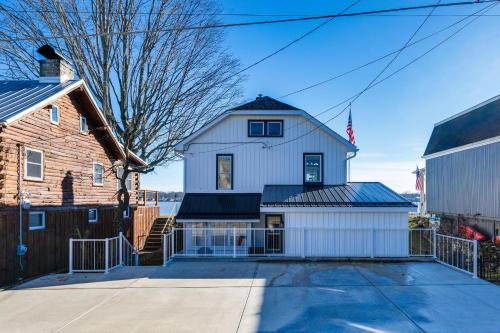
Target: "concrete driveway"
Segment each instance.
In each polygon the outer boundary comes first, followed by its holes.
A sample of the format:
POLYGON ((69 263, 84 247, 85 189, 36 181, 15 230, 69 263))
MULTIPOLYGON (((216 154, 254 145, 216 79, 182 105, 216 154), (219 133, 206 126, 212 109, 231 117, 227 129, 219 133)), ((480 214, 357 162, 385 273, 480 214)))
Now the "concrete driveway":
POLYGON ((166 267, 129 267, 113 271, 109 275, 96 274, 50 275, 24 284, 14 289, 0 292, 0 331, 11 332, 273 332, 315 331, 334 332, 500 332, 500 287, 482 281, 435 263, 322 263, 202 261, 177 261, 166 267))

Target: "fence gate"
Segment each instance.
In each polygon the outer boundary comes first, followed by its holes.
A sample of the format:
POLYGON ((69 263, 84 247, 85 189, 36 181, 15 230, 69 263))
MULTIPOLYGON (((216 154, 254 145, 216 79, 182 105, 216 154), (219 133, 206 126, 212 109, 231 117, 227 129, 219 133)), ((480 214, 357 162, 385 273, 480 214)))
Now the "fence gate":
POLYGON ((139 256, 137 251, 121 232, 117 237, 101 239, 69 239, 69 273, 80 272, 101 272, 106 273, 120 266, 135 266, 139 265, 139 256))

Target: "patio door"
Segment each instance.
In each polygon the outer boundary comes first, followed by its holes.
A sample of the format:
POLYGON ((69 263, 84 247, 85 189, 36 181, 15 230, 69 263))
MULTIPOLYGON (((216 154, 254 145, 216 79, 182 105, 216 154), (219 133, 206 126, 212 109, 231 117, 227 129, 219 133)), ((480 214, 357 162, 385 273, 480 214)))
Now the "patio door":
POLYGON ((283 253, 283 238, 284 232, 283 230, 284 226, 283 219, 282 215, 266 215, 266 253, 283 253))

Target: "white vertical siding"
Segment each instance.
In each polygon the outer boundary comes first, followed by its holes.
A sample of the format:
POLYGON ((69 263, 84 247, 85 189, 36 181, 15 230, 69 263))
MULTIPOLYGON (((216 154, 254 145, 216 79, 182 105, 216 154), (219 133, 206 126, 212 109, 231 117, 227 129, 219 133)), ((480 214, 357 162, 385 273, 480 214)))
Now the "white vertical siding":
POLYGON ((346 182, 346 146, 335 138, 321 130, 301 116, 294 116, 232 115, 195 139, 184 154, 185 162, 185 192, 191 193, 198 192, 224 192, 216 189, 216 154, 234 154, 233 184, 234 192, 262 192, 264 185, 269 184, 282 185, 303 183, 303 153, 324 153, 324 184, 342 184, 346 182), (265 138, 248 137, 247 133, 248 119, 284 119, 284 136, 280 138, 265 138), (287 144, 266 149, 265 145, 272 145, 307 134, 299 139, 287 144))
POLYGON ((285 215, 285 229, 293 228, 291 232, 286 232, 285 247, 287 255, 296 256, 341 257, 368 257, 372 256, 379 257, 408 257, 408 213, 370 212, 288 212, 285 215))
POLYGON ((427 208, 428 212, 473 215, 478 214, 485 217, 500 218, 500 142, 495 143, 450 154, 426 160, 426 170, 427 208))

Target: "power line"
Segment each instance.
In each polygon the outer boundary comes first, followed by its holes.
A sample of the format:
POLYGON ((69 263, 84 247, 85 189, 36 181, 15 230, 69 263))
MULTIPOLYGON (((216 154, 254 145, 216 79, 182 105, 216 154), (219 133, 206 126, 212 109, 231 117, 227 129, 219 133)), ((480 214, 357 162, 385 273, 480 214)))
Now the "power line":
MULTIPOLYGON (((382 79, 374 83, 369 89, 370 89, 378 85, 387 80, 414 63, 456 35, 466 27, 471 24, 489 10, 496 6, 496 4, 491 4, 471 14, 467 17, 459 20, 446 27, 441 29, 407 45, 406 48, 407 48, 448 29, 462 22, 471 17, 475 18, 441 41, 423 54, 419 56, 382 79)), ((239 143, 228 147, 218 148, 206 151, 194 153, 189 154, 198 154, 222 151, 234 148, 247 144, 262 144, 262 141, 250 141, 252 142, 239 143)), ((358 93, 355 94, 328 108, 317 114, 313 115, 313 117, 317 117, 342 105, 348 102, 355 97, 358 93)), ((309 134, 322 126, 333 120, 342 114, 348 108, 346 108, 317 127, 315 127, 310 131, 289 141, 292 142, 304 136, 309 134)), ((399 50, 404 49, 404 47, 377 59, 380 60, 398 52, 399 50)), ((301 123, 285 128, 284 131, 298 126, 307 121, 303 120, 301 123)), ((368 64, 376 62, 373 61, 358 67, 364 67, 368 64)), ((345 73, 354 71, 355 69, 345 72, 345 73)), ((289 142, 283 142, 284 145, 289 142)), ((294 94, 292 92, 288 95, 294 94)))
POLYGON ((310 35, 324 26, 329 23, 340 15, 344 13, 351 8, 358 4, 362 0, 358 0, 348 6, 335 16, 329 19, 298 37, 270 54, 251 64, 234 74, 234 76, 238 75, 254 67, 268 59, 274 56, 303 39, 310 35))
POLYGON ((6 42, 21 41, 32 41, 48 39, 56 39, 81 37, 85 38, 115 35, 126 35, 141 34, 151 32, 171 32, 206 29, 211 29, 235 27, 261 25, 305 21, 327 19, 335 17, 344 17, 363 16, 375 14, 395 12, 432 8, 447 7, 453 7, 469 5, 475 5, 483 3, 498 3, 500 0, 484 0, 478 1, 455 2, 442 4, 426 5, 393 8, 350 13, 336 14, 316 16, 296 18, 282 19, 262 21, 245 22, 222 24, 212 24, 200 26, 183 27, 162 29, 136 30, 121 32, 111 32, 86 34, 64 35, 37 37, 7 38, 0 39, 0 41, 6 42))
MULTIPOLYGON (((465 24, 459 29, 419 56, 415 58, 411 61, 385 77, 378 81, 372 84, 368 89, 370 89, 378 85, 387 80, 419 60, 455 36, 482 16, 476 16, 470 21, 465 24)), ((326 124, 338 117, 347 110, 348 106, 342 110, 338 113, 324 122, 319 126, 314 126, 314 128, 301 135, 289 140, 270 146, 270 148, 282 145, 293 142, 307 135, 308 135, 322 126, 326 126, 326 124)), ((323 111, 322 113, 329 111, 349 101, 357 96, 359 94, 355 94, 341 102, 323 111)), ((497 4, 492 4, 481 10, 487 11, 493 8, 497 4)))

